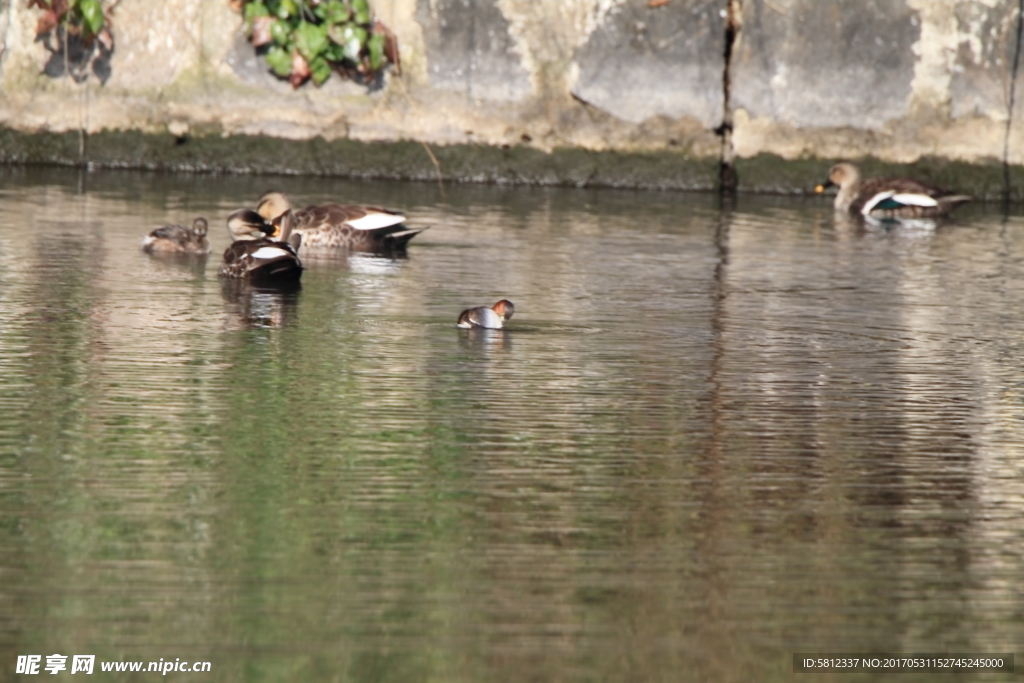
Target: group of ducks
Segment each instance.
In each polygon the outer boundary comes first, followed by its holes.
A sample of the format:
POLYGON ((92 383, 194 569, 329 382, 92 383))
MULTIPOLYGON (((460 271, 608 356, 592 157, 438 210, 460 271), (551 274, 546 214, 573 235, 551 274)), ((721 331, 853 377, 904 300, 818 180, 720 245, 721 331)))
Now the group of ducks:
MULTIPOLYGON (((403 252, 410 240, 427 228, 407 228, 401 212, 374 206, 327 204, 296 210, 282 192, 270 191, 261 196, 256 209, 239 209, 228 215, 227 226, 233 243, 226 249, 219 273, 222 278, 247 281, 257 285, 274 286, 298 282, 303 269, 298 253, 300 247, 310 251, 357 251, 394 254, 403 252)), ((969 196, 952 194, 932 185, 906 178, 875 178, 862 181, 857 167, 849 162, 840 162, 831 168, 827 181, 814 189, 818 194, 833 186, 838 188, 834 203, 835 211, 871 218, 931 218, 945 216, 955 207, 970 200, 969 196)), ((208 224, 205 218, 195 218, 191 228, 179 225, 169 225, 155 230, 143 240, 142 249, 148 253, 207 255, 211 249, 207 238, 208 224)), ((459 328, 501 329, 514 312, 514 305, 505 298, 491 307, 470 308, 461 313, 456 323, 459 328)))
MULTIPOLYGON (((256 209, 239 209, 228 215, 227 226, 233 243, 225 250, 219 274, 224 279, 248 282, 257 286, 281 287, 298 283, 303 270, 298 254, 299 249, 332 253, 347 251, 395 254, 403 253, 409 241, 426 228, 409 228, 404 225, 406 218, 402 213, 376 206, 327 204, 295 210, 285 194, 271 190, 261 197, 256 209)), ((207 255, 212 250, 207 236, 209 226, 205 218, 197 217, 190 228, 182 225, 168 225, 152 231, 142 242, 142 249, 147 253, 169 255, 207 255)), ((503 299, 491 307, 470 308, 461 313, 456 323, 459 328, 501 329, 514 312, 513 303, 503 299)))

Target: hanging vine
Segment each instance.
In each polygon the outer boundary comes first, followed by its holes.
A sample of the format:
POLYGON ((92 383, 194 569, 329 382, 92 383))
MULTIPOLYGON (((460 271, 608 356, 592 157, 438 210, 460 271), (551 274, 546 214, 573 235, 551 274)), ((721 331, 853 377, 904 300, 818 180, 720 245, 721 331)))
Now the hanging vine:
POLYGON ((388 65, 400 70, 397 39, 383 23, 374 19, 367 0, 231 0, 233 6, 242 12, 246 24, 248 37, 276 76, 288 80, 295 89, 311 79, 317 85, 324 83, 334 71, 345 77, 361 83, 372 83, 388 65))

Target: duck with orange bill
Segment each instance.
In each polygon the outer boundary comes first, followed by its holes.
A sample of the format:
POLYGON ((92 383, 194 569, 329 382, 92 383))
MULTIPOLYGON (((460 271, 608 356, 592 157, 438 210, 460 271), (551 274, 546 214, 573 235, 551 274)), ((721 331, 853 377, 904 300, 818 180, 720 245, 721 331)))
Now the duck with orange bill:
POLYGON ((828 187, 838 187, 834 202, 835 211, 875 218, 934 218, 948 215, 956 206, 971 200, 970 196, 949 193, 933 185, 908 178, 873 178, 862 180, 858 167, 849 162, 839 162, 831 168, 826 182, 815 187, 815 193, 823 193, 828 187))

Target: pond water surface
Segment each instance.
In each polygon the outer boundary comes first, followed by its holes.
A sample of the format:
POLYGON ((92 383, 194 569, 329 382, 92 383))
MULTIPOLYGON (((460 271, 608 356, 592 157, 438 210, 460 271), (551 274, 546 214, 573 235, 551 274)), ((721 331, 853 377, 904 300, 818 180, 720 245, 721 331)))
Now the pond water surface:
MULTIPOLYGON (((326 179, 198 176, 6 168, 0 172, 0 677, 12 676, 18 655, 93 654, 99 660, 210 661, 211 674, 170 674, 165 680, 270 681, 792 681, 795 652, 1014 652, 1024 639, 1024 218, 976 203, 939 228, 864 229, 836 223, 827 200, 742 197, 724 208, 713 195, 612 191, 370 183, 326 179), (401 260, 362 256, 308 262, 299 293, 225 291, 217 277, 218 255, 229 242, 223 218, 274 186, 301 204, 341 199, 403 208, 415 225, 431 225, 401 260), (138 242, 151 228, 208 216, 215 253, 205 262, 158 259, 141 253, 138 242), (502 298, 517 305, 507 330, 477 333, 455 329, 458 312, 502 298)), ((152 680, 149 675, 106 674, 103 680, 152 680)))

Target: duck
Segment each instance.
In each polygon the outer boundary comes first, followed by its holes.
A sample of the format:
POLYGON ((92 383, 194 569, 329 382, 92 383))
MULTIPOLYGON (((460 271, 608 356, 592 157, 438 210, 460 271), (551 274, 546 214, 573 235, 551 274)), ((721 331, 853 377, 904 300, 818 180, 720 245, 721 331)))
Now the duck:
POLYGON ((307 250, 323 248, 370 252, 375 253, 404 251, 409 241, 427 228, 408 228, 403 225, 407 217, 400 212, 375 206, 331 203, 295 210, 284 193, 275 190, 266 192, 260 199, 256 210, 265 221, 274 223, 289 210, 292 215, 292 230, 302 236, 302 243, 307 250))
POLYGON ((207 238, 208 224, 206 219, 198 216, 194 220, 191 228, 180 225, 167 225, 156 229, 143 239, 141 246, 142 250, 151 254, 175 254, 208 255, 211 250, 210 244, 207 238))
POLYGON ((512 316, 514 312, 514 303, 504 298, 489 308, 484 306, 467 309, 460 314, 457 323, 457 327, 463 329, 481 328, 488 329, 502 329, 504 325, 512 316))
POLYGON ((831 168, 826 182, 815 187, 815 192, 821 194, 826 188, 834 186, 839 188, 834 201, 834 210, 845 213, 860 214, 866 217, 887 218, 934 218, 948 215, 955 207, 970 200, 970 196, 952 194, 930 184, 907 178, 873 178, 862 181, 859 170, 853 163, 844 161, 836 164, 831 168))
POLYGON ((268 285, 294 283, 301 277, 303 267, 297 253, 301 242, 301 236, 291 234, 290 214, 285 215, 278 225, 269 224, 257 213, 249 209, 238 209, 228 216, 228 231, 234 241, 224 252, 224 259, 219 271, 221 277, 231 279, 243 279, 255 284, 268 285))

